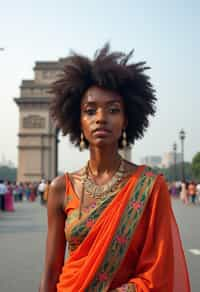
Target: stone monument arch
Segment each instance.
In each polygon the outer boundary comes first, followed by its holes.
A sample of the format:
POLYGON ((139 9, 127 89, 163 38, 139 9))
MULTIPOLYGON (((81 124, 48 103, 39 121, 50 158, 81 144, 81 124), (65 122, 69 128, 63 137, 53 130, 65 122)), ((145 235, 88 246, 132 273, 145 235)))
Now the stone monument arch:
POLYGON ((60 59, 56 62, 36 62, 34 69, 34 80, 22 80, 22 83, 20 87, 20 97, 14 99, 19 109, 19 131, 18 135, 19 139, 18 146, 18 158, 17 181, 23 181, 21 182, 32 181, 30 182, 42 180, 40 178, 51 179, 57 175, 57 157, 58 131, 54 126, 51 120, 49 110, 49 102, 52 94, 48 93, 49 88, 49 84, 55 80, 63 65, 63 59, 60 59))
MULTIPOLYGON (((63 67, 65 59, 59 59, 58 61, 44 62, 36 62, 34 69, 34 80, 22 80, 20 88, 20 97, 14 99, 19 109, 19 131, 18 135, 19 139, 18 146, 18 157, 17 180, 19 182, 35 182, 39 181, 43 178, 48 179, 52 179, 57 175, 58 169, 58 135, 59 129, 55 128, 51 120, 49 110, 49 105, 51 94, 48 92, 50 83, 56 80, 57 76, 63 67)), ((131 149, 129 148, 125 151, 120 152, 124 157, 130 160, 131 154, 131 149)))

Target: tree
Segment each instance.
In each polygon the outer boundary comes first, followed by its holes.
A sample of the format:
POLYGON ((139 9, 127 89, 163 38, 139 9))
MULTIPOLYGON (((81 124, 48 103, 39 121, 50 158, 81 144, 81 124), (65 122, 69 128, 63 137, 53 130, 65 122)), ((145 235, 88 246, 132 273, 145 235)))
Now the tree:
POLYGON ((12 181, 12 182, 15 181, 16 181, 16 170, 17 172, 16 168, 12 168, 7 166, 0 166, 0 179, 12 181))
MULTIPOLYGON (((166 168, 159 168, 157 167, 153 168, 153 171, 158 174, 158 173, 162 173, 165 177, 167 181, 174 181, 175 179, 175 174, 176 176, 176 181, 181 181, 182 179, 181 171, 182 165, 182 163, 177 163, 176 166, 176 170, 175 169, 175 165, 171 165, 170 167, 166 168), (174 172, 176 171, 176 173, 174 172)), ((187 181, 191 181, 193 178, 192 170, 191 165, 192 164, 188 162, 184 162, 185 178, 187 181)))
POLYGON ((192 164, 192 171, 195 178, 196 179, 199 181, 200 181, 200 152, 199 152, 193 157, 192 164))

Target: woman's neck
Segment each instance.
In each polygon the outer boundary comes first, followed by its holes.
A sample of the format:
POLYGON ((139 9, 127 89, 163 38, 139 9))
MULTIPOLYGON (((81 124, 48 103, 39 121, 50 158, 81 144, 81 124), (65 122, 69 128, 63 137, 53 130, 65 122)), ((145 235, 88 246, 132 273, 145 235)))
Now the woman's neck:
POLYGON ((90 169, 95 176, 97 176, 101 175, 105 173, 111 173, 116 170, 119 165, 120 160, 120 156, 118 152, 118 147, 109 146, 102 149, 103 148, 92 147, 91 145, 90 150, 90 156, 89 165, 90 169))

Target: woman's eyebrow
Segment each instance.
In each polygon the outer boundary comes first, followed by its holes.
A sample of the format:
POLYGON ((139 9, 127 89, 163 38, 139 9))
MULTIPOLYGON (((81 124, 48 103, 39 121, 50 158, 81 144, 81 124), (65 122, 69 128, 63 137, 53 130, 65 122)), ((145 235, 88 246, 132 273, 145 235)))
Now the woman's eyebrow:
POLYGON ((121 101, 119 100, 113 99, 115 100, 111 100, 106 103, 109 104, 115 104, 116 103, 121 104, 121 101))
MULTIPOLYGON (((82 104, 84 106, 91 105, 95 106, 99 103, 97 102, 91 101, 87 101, 82 104)), ((104 103, 106 104, 112 104, 116 103, 121 104, 121 101, 120 100, 112 99, 114 100, 110 100, 106 102, 104 103)))
POLYGON ((83 103, 82 106, 88 106, 88 105, 92 106, 96 106, 97 103, 95 102, 87 101, 83 103))

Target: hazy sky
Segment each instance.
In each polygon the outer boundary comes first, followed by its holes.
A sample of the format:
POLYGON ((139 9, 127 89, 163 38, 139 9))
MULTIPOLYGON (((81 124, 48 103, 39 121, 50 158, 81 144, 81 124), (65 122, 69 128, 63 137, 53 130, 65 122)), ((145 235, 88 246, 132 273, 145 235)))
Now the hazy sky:
MULTIPOLYGON (((135 61, 145 60, 152 68, 149 72, 157 92, 157 116, 151 120, 151 124, 144 138, 136 143, 132 152, 132 158, 136 163, 140 162, 140 157, 148 155, 160 155, 172 149, 172 144, 176 141, 180 151, 180 142, 178 136, 181 127, 186 131, 185 150, 185 158, 189 161, 199 149, 200 143, 199 127, 200 123, 199 73, 200 69, 200 2, 193 0, 189 1, 177 0, 160 1, 108 0, 73 0, 53 1, 49 0, 19 1, 10 0, 4 1, 0 0, 0 47, 5 47, 5 51, 0 51, 0 155, 4 154, 7 159, 17 163, 18 125, 18 109, 13 101, 13 97, 19 97, 19 88, 22 79, 33 79, 33 69, 35 61, 56 60, 67 55, 71 49, 87 55, 92 56, 95 50, 103 45, 106 41, 110 41, 112 49, 128 51, 135 47, 135 61)), ((86 154, 80 154, 70 146, 66 138, 61 138, 59 149, 59 169, 72 169, 78 167, 85 159, 86 154)))

